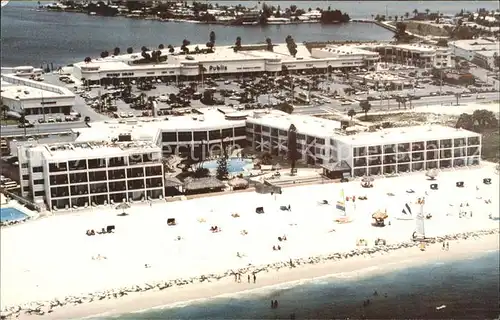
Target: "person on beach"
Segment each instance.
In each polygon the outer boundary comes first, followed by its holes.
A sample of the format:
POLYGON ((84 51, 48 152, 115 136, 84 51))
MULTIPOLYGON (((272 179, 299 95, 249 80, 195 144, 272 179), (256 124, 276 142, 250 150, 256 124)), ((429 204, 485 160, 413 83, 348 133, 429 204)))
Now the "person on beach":
POLYGON ((444 242, 443 241, 442 250, 445 250, 446 247, 446 243, 444 242))
POLYGON ((256 275, 257 274, 253 273, 253 282, 255 285, 256 281, 256 275))
POLYGON ((446 249, 448 252, 449 248, 449 242, 446 242, 446 249))
POLYGON ((275 309, 278 308, 278 301, 276 300, 274 300, 274 307, 275 309))
POLYGON ((235 272, 234 277, 234 281, 237 282, 237 275, 235 272))
POLYGON ((247 279, 248 277, 248 283, 250 283, 250 275, 248 275, 247 279))
POLYGON ((274 301, 272 299, 271 301, 271 308, 274 309, 275 307, 274 301))
POLYGON ((241 274, 238 274, 238 283, 241 283, 241 274))

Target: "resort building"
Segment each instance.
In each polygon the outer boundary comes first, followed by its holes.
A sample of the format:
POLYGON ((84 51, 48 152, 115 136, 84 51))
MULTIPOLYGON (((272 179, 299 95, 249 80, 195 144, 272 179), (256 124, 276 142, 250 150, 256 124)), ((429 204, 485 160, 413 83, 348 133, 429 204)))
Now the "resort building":
POLYGON ((376 175, 400 173, 438 168, 445 168, 475 165, 479 164, 481 153, 481 135, 476 133, 465 130, 436 125, 424 126, 385 129, 380 131, 363 133, 352 135, 337 135, 332 138, 332 158, 333 162, 345 160, 352 170, 352 176, 376 175))
POLYGON ((358 67, 366 67, 379 60, 376 54, 369 53, 359 54, 353 54, 349 51, 332 53, 321 55, 314 49, 312 54, 303 44, 297 44, 297 53, 294 57, 290 54, 286 44, 273 44, 273 51, 266 51, 267 45, 263 45, 246 45, 239 51, 235 52, 233 46, 216 46, 214 53, 201 53, 198 46, 192 45, 188 46, 189 53, 185 54, 178 48, 174 48, 174 52, 170 53, 168 49, 161 50, 161 55, 158 61, 149 61, 142 57, 141 53, 127 54, 96 59, 86 62, 75 63, 72 74, 77 79, 81 79, 90 83, 102 83, 102 81, 163 78, 174 81, 181 79, 191 79, 203 76, 219 75, 234 76, 268 73, 278 73, 285 70, 296 71, 315 69, 320 72, 325 72, 329 69, 351 68, 358 67))
POLYGON ((490 69, 494 68, 494 58, 495 52, 498 56, 500 53, 500 42, 497 40, 491 40, 483 38, 467 40, 459 40, 448 43, 450 48, 455 56, 460 57, 466 60, 476 63, 482 67, 490 69))
POLYGON ((71 112, 75 102, 75 95, 69 89, 29 79, 13 74, 1 74, 1 97, 3 104, 7 106, 10 110, 27 115, 48 114, 59 113, 68 114, 71 112))
POLYGON ((296 127, 297 147, 297 152, 301 160, 312 165, 328 163, 333 155, 331 152, 332 142, 332 138, 337 130, 341 129, 341 123, 337 121, 323 119, 311 116, 297 115, 292 115, 272 110, 274 111, 255 112, 253 117, 248 117, 246 123, 246 137, 248 145, 258 152, 268 152, 276 156, 281 156, 286 158, 288 150, 288 133, 292 124, 296 127))
POLYGON ((181 116, 174 116, 166 118, 140 118, 133 120, 113 120, 101 122, 93 122, 90 128, 79 128, 77 142, 92 141, 112 141, 118 138, 120 134, 130 134, 133 141, 151 141, 160 147, 164 156, 174 154, 200 160, 212 154, 217 154, 221 152, 223 146, 228 147, 238 146, 242 148, 246 147, 246 139, 245 120, 249 113, 225 107, 207 108, 195 109, 193 114, 181 116))
POLYGON ((78 207, 83 207, 128 201, 136 201, 163 198, 164 194, 164 177, 161 153, 161 148, 151 142, 139 141, 131 141, 130 135, 123 135, 113 142, 99 142, 44 144, 25 144, 18 147, 19 168, 21 175, 21 184, 22 196, 31 198, 39 205, 45 203, 51 210, 78 207))

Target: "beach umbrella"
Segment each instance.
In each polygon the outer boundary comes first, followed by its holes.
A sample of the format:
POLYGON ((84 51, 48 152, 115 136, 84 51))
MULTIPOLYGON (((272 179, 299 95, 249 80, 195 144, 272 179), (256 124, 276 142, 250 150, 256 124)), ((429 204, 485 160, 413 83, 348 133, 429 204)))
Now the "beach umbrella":
POLYGON ((386 211, 384 211, 379 210, 372 214, 372 218, 378 220, 384 220, 389 217, 386 211))
POLYGON ((438 171, 435 169, 430 169, 426 172, 426 176, 431 180, 434 180, 437 176, 438 175, 438 171))
POLYGON ((374 180, 374 178, 370 176, 365 176, 362 178, 362 182, 373 182, 374 180))
POLYGON ((118 215, 122 216, 126 216, 128 214, 124 212, 126 211, 125 210, 130 208, 131 207, 129 203, 124 202, 122 203, 121 203, 114 208, 117 210, 122 210, 122 213, 118 215))

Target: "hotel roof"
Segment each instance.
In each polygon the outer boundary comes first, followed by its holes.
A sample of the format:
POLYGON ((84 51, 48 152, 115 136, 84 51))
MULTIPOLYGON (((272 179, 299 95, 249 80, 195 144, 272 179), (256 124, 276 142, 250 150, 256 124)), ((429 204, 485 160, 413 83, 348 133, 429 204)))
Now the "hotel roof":
POLYGON ((480 134, 465 130, 438 125, 430 125, 428 126, 420 126, 393 128, 385 129, 374 132, 365 132, 352 135, 341 135, 337 134, 334 139, 352 146, 362 146, 379 145, 418 141, 424 141, 459 138, 470 137, 478 137, 480 134))
POLYGON ((292 123, 296 128, 298 133, 299 133, 311 136, 327 138, 333 136, 336 130, 340 129, 341 125, 340 122, 332 120, 325 119, 304 115, 294 115, 275 110, 272 110, 267 112, 255 113, 254 117, 247 118, 247 122, 286 131, 289 129, 292 123))
POLYGON ((100 159, 108 157, 132 155, 133 154, 156 153, 161 152, 161 148, 149 141, 139 141, 117 142, 99 141, 97 142, 78 142, 66 143, 46 144, 34 145, 32 148, 42 153, 44 158, 50 162, 57 161, 88 159, 97 158, 95 159, 100 159))
POLYGON ((20 100, 36 99, 61 97, 61 94, 55 93, 56 92, 47 91, 36 88, 25 86, 14 85, 12 84, 5 86, 4 87, 2 82, 1 96, 4 98, 15 100, 19 99, 20 100))
POLYGON ((151 141, 156 142, 161 131, 167 132, 188 131, 202 131, 234 127, 245 127, 245 118, 250 112, 237 111, 231 108, 202 108, 197 110, 198 114, 192 114, 181 116, 173 116, 158 118, 147 117, 121 121, 113 120, 91 123, 91 128, 74 129, 80 133, 76 141, 110 141, 116 138, 121 134, 130 134, 133 140, 151 141), (237 116, 232 119, 231 116, 237 116))

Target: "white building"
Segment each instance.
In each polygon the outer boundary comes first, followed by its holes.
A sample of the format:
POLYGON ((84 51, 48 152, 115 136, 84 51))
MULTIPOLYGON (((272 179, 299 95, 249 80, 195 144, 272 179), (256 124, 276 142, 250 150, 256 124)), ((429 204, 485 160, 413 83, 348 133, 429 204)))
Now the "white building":
POLYGON ((481 135, 476 133, 465 130, 436 125, 422 126, 384 129, 380 131, 363 133, 354 135, 337 135, 333 137, 333 162, 342 160, 346 161, 352 169, 352 176, 388 174, 425 170, 435 168, 448 168, 452 167, 479 164, 481 153, 481 135))
POLYGON ((272 111, 255 112, 253 117, 248 117, 246 122, 247 142, 254 150, 261 152, 268 152, 276 156, 282 156, 286 157, 288 150, 288 132, 292 124, 295 126, 297 134, 297 151, 303 161, 311 165, 328 163, 332 156, 331 151, 332 142, 331 137, 335 135, 335 132, 341 128, 340 122, 310 116, 298 115, 291 115, 280 111, 270 110, 272 111))
MULTIPOLYGON (((297 53, 295 57, 291 56, 285 44, 275 44, 272 52, 265 50, 266 45, 258 45, 246 46, 245 50, 234 52, 233 46, 217 46, 214 53, 203 54, 196 52, 196 45, 188 46, 190 54, 181 54, 180 48, 175 48, 174 53, 170 53, 168 49, 161 50, 161 62, 148 62, 138 53, 94 59, 90 62, 80 62, 74 64, 73 74, 75 78, 97 83, 104 79, 122 79, 155 78, 162 77, 176 79, 180 77, 189 78, 214 75, 236 75, 262 73, 275 73, 283 71, 284 67, 289 70, 310 70, 314 68, 325 73, 328 68, 343 68, 364 67, 371 59, 366 59, 366 55, 354 55, 349 52, 332 54, 320 57, 310 53, 304 44, 297 44, 297 53), (252 51, 247 49, 253 47, 252 51)), ((201 44, 199 48, 205 48, 201 44)))
POLYGON ((11 74, 1 74, 2 83, 1 94, 2 103, 8 107, 12 111, 21 113, 23 112, 28 115, 59 113, 68 114, 70 113, 75 102, 75 95, 69 89, 41 82, 28 79, 11 74))
POLYGON ((85 128, 77 129, 79 133, 77 142, 90 141, 112 141, 122 134, 131 134, 132 140, 151 141, 160 147, 164 155, 177 154, 195 159, 202 160, 208 155, 221 152, 223 142, 226 147, 233 146, 246 147, 246 141, 245 120, 250 112, 236 111, 232 108, 220 107, 218 108, 209 108, 197 109, 195 113, 189 115, 164 118, 139 118, 135 120, 111 120, 103 122, 94 122, 90 124, 92 128, 85 128))
POLYGON ((491 40, 483 38, 479 39, 465 40, 459 40, 449 43, 449 47, 450 47, 454 55, 473 62, 478 64, 483 67, 493 69, 494 67, 494 61, 493 57, 495 54, 500 55, 500 42, 495 40, 491 40))
POLYGON ((51 210, 113 203, 119 203, 125 201, 139 201, 147 199, 156 199, 164 197, 164 181, 163 166, 161 160, 161 148, 150 142, 143 142, 131 141, 130 136, 122 135, 118 141, 112 142, 99 142, 44 144, 24 144, 18 146, 19 167, 20 171, 22 196, 33 198, 37 204, 46 203, 51 210))

